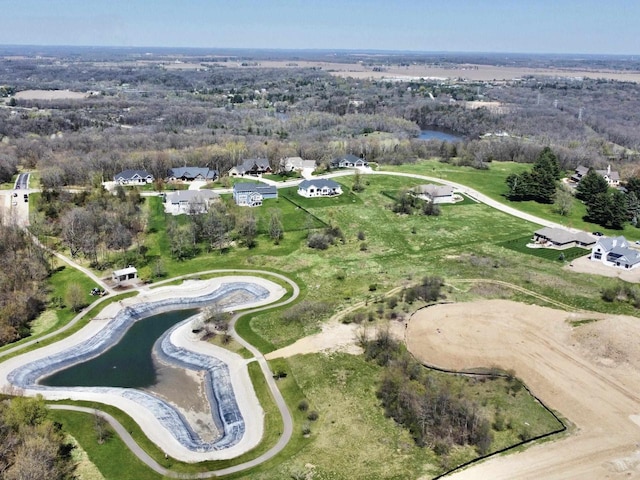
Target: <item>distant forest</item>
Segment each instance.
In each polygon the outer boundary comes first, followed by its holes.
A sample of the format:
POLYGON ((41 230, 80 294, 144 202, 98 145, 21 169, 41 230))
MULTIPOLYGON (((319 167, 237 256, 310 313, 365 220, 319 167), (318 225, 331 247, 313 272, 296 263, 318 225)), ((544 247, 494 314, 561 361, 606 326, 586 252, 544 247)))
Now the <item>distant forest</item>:
MULTIPOLYGON (((222 56, 213 61, 197 52, 181 60, 194 65, 206 60, 201 69, 169 69, 159 63, 167 52, 155 51, 146 55, 118 50, 80 50, 72 54, 54 49, 18 58, 11 47, 2 47, 0 97, 0 172, 0 182, 9 179, 18 164, 40 170, 43 186, 86 185, 98 178, 108 179, 125 168, 145 168, 158 177, 165 177, 167 168, 189 164, 217 168, 223 173, 246 157, 267 157, 274 166, 285 156, 300 156, 326 163, 335 156, 350 153, 381 163, 403 163, 434 156, 464 164, 483 166, 494 159, 533 163, 544 146, 552 146, 563 168, 611 164, 620 169, 637 158, 640 142, 636 112, 640 111, 640 85, 610 80, 542 77, 527 77, 508 82, 474 82, 431 80, 397 81, 342 78, 316 68, 269 69, 222 56), (92 93, 88 98, 76 100, 32 100, 16 98, 15 93, 32 89, 50 89, 92 93), (457 145, 417 139, 421 128, 449 129, 465 139, 457 145)), ((619 57, 600 57, 578 61, 565 57, 520 56, 513 62, 584 68, 587 61, 600 68, 629 68, 633 62, 619 57)), ((499 62, 495 56, 422 57, 407 55, 392 61, 499 62)), ((352 57, 337 54, 336 61, 353 61, 352 57)))

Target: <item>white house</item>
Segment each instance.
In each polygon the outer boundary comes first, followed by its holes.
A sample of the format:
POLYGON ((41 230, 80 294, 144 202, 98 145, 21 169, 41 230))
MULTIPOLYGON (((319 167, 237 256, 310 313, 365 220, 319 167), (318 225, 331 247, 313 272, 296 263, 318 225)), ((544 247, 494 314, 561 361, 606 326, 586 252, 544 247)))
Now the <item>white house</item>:
POLYGON ((145 184, 152 183, 154 179, 153 175, 144 170, 126 170, 114 175, 114 181, 122 185, 130 185, 145 184))
MULTIPOLYGON (((607 182, 610 187, 615 187, 619 186, 620 180, 619 171, 612 171, 610 165, 608 165, 606 170, 595 170, 595 172, 604 178, 607 182)), ((580 165, 575 169, 573 176, 572 174, 571 179, 574 182, 579 183, 584 176, 588 173, 589 169, 590 168, 580 165)))
POLYGON ((289 157, 281 159, 280 164, 280 170, 283 172, 300 172, 304 170, 310 170, 312 171, 316 169, 317 165, 315 160, 304 160, 300 157, 289 157))
POLYGON ((633 269, 640 266, 640 251, 635 249, 629 248, 629 244, 623 235, 614 238, 608 237, 601 237, 592 248, 591 260, 600 262, 606 265, 624 269, 633 269))
POLYGON ((446 185, 425 184, 417 186, 413 190, 415 194, 419 198, 433 202, 434 204, 447 203, 454 203, 454 191, 453 187, 446 185))
POLYGON ((329 179, 313 179, 309 180, 305 180, 300 183, 298 187, 298 194, 304 197, 310 198, 311 197, 325 197, 336 196, 342 194, 341 185, 334 181, 329 179))
POLYGON ((191 214, 206 213, 212 202, 219 199, 219 195, 215 192, 211 190, 206 190, 180 190, 167 193, 164 200, 165 208, 165 212, 175 215, 184 214, 191 214))

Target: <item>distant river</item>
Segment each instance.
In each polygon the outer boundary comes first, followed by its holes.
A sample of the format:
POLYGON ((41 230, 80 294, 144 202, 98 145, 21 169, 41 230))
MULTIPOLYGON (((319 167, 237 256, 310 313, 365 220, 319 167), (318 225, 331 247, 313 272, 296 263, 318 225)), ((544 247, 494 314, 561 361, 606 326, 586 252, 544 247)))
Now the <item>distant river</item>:
POLYGON ((463 138, 454 134, 445 131, 437 130, 421 130, 421 134, 417 137, 422 140, 437 140, 451 142, 460 142, 463 138))

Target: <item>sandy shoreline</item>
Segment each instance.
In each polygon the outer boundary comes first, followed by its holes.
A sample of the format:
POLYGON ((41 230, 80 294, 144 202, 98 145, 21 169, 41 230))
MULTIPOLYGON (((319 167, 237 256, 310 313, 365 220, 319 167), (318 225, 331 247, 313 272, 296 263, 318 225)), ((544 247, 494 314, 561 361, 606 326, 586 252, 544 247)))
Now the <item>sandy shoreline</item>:
MULTIPOLYGON (((28 389, 21 393, 31 396, 41 393, 46 399, 56 400, 65 399, 86 400, 109 404, 117 407, 128 413, 140 426, 147 436, 171 457, 188 462, 233 458, 249 450, 259 443, 263 432, 263 411, 255 395, 247 369, 247 361, 239 355, 208 343, 199 341, 192 333, 189 322, 172 332, 171 342, 180 347, 203 354, 217 357, 228 365, 234 392, 239 409, 245 421, 245 433, 239 442, 227 449, 209 452, 195 452, 186 448, 172 436, 151 412, 132 400, 107 392, 80 392, 61 389, 40 391, 28 389)), ((7 379, 10 372, 27 363, 64 351, 89 339, 108 325, 110 319, 123 308, 137 304, 175 298, 196 298, 212 292, 225 284, 236 282, 243 282, 256 284, 267 289, 270 293, 265 299, 245 304, 242 308, 251 308, 272 303, 284 295, 286 290, 273 282, 259 277, 243 276, 226 276, 203 281, 189 280, 180 285, 175 285, 142 291, 140 295, 114 303, 106 307, 97 318, 90 322, 81 330, 61 341, 43 348, 12 358, 0 364, 0 388, 10 391, 13 387, 7 379)))

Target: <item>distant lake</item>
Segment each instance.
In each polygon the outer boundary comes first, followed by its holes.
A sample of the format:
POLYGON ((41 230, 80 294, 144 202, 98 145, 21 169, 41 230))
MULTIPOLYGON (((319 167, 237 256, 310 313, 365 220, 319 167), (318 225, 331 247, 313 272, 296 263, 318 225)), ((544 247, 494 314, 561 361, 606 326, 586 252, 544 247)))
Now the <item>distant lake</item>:
POLYGON ((452 133, 441 130, 431 130, 422 130, 418 138, 422 140, 437 140, 451 142, 460 142, 463 138, 452 133))

